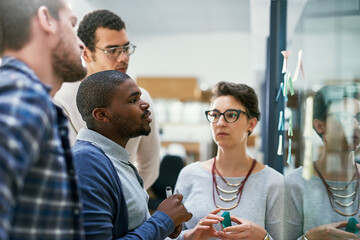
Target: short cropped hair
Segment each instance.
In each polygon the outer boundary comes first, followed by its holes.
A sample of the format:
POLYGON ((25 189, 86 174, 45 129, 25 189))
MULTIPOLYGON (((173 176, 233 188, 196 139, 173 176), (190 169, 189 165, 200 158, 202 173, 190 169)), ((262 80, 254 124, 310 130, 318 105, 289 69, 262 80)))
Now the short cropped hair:
MULTIPOLYGON (((317 119, 321 121, 326 121, 326 120, 330 105, 334 103, 343 101, 345 97, 346 98, 358 99, 359 101, 360 93, 358 84, 354 83, 347 83, 349 84, 327 85, 319 89, 315 94, 313 102, 313 120, 317 119)), ((323 137, 316 130, 313 123, 313 128, 320 137, 323 137)))
POLYGON ((0 0, 0 56, 2 56, 5 49, 17 50, 21 49, 30 39, 31 35, 31 20, 33 16, 35 16, 38 10, 42 6, 46 6, 50 12, 51 16, 58 20, 59 20, 59 11, 63 6, 63 0, 0 0))
POLYGON ((217 97, 224 96, 232 96, 239 102, 244 105, 248 118, 253 118, 255 117, 259 122, 261 115, 258 105, 258 99, 254 89, 245 84, 240 84, 232 83, 224 81, 221 81, 215 85, 212 91, 212 96, 211 101, 213 102, 217 97))
POLYGON ((104 10, 96 10, 92 12, 87 14, 82 20, 79 25, 77 33, 78 36, 89 50, 93 52, 95 50, 96 38, 95 33, 98 28, 105 28, 118 31, 125 29, 125 24, 123 20, 119 16, 108 10, 102 9, 104 10))
POLYGON ((77 93, 76 100, 77 106, 82 118, 86 122, 88 129, 94 129, 94 119, 92 113, 95 108, 104 108, 109 107, 112 100, 119 85, 123 84, 126 80, 131 79, 127 74, 114 70, 108 70, 95 73, 91 75, 84 79, 80 85, 77 93))

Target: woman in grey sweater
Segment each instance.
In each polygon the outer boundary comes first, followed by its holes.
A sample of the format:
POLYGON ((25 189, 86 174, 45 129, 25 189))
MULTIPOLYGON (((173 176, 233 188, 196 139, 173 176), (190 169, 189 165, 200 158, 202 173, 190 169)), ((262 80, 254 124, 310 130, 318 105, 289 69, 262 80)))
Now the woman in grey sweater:
POLYGON ((213 238, 240 239, 252 239, 256 240, 271 239, 282 239, 283 176, 273 169, 258 162, 247 153, 246 144, 249 136, 255 128, 260 117, 257 97, 253 89, 247 85, 224 82, 220 82, 213 88, 213 95, 209 111, 205 112, 212 131, 213 138, 219 149, 215 157, 203 162, 196 162, 185 167, 180 174, 174 191, 183 195, 183 202, 187 209, 193 213, 193 218, 185 224, 180 238, 204 239, 213 238), (224 219, 220 215, 225 211, 230 212, 233 226, 221 229, 219 221, 224 219))
MULTIPOLYGON (((288 240, 299 239, 307 240, 324 239, 360 239, 353 233, 345 231, 349 218, 353 217, 359 222, 359 167, 354 158, 354 152, 360 145, 360 130, 359 126, 360 116, 360 106, 358 86, 353 84, 345 85, 329 85, 322 88, 315 94, 313 104, 313 128, 322 140, 323 144, 320 156, 312 163, 314 172, 308 181, 302 177, 304 169, 300 167, 285 177, 285 215, 284 238, 288 240)), ((360 225, 356 225, 353 232, 356 232, 360 225)))

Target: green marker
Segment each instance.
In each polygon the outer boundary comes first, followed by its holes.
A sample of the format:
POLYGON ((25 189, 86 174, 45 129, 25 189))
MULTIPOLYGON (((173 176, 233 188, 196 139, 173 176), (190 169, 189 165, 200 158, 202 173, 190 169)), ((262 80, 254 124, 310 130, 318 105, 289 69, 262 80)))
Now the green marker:
POLYGON ((349 218, 345 231, 350 232, 356 234, 357 234, 359 229, 356 226, 356 225, 358 222, 355 218, 351 217, 352 218, 349 218))
POLYGON ((225 227, 232 226, 230 217, 230 213, 229 212, 225 212, 220 216, 224 217, 224 220, 222 221, 221 222, 222 227, 227 228, 225 227))

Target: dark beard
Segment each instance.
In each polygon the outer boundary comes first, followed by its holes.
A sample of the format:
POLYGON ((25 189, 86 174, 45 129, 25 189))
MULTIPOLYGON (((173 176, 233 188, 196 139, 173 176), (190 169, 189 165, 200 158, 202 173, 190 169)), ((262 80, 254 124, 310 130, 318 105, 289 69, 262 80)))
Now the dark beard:
MULTIPOLYGON (((150 125, 148 128, 146 128, 142 125, 141 125, 136 129, 134 129, 134 123, 130 121, 128 121, 122 118, 122 116, 115 114, 112 120, 115 125, 116 123, 117 132, 118 132, 120 136, 131 138, 133 138, 144 135, 147 136, 148 136, 151 131, 150 125)), ((144 116, 146 114, 145 112, 144 116)))

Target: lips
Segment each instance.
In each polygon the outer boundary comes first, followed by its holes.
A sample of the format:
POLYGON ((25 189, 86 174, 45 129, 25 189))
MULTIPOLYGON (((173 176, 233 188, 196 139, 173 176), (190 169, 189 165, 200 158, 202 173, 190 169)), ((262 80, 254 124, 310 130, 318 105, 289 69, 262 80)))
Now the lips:
POLYGON ((150 111, 146 111, 143 115, 143 119, 144 119, 149 123, 153 122, 152 121, 151 117, 150 119, 151 112, 150 111))
POLYGON ((229 134, 224 132, 220 132, 215 135, 219 136, 228 136, 229 134))
POLYGON ((116 65, 115 70, 125 73, 126 73, 128 66, 126 65, 120 65, 122 66, 117 66, 116 65))
POLYGON ((127 67, 122 67, 124 68, 116 68, 115 70, 119 71, 123 73, 126 73, 127 69, 127 67))

